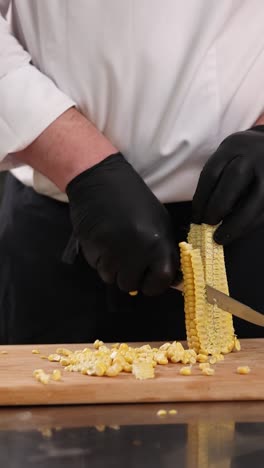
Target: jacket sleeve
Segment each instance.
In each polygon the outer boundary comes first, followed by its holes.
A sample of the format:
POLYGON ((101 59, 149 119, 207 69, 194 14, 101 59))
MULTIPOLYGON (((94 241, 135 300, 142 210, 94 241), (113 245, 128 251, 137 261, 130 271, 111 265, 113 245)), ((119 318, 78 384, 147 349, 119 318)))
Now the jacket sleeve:
POLYGON ((6 170, 9 166, 14 166, 11 153, 22 150, 32 143, 46 128, 64 112, 71 107, 75 105, 74 101, 58 89, 53 82, 30 63, 31 59, 30 55, 23 48, 12 34, 7 21, 4 16, 7 11, 9 0, 0 0, 0 170, 6 170))

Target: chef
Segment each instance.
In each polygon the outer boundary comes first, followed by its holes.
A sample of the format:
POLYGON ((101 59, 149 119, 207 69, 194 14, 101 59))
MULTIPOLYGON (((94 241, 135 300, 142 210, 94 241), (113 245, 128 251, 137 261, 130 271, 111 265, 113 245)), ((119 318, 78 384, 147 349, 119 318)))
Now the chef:
MULTIPOLYGON (((263 265, 264 261, 264 41, 264 3, 258 0, 137 0, 81 0, 77 2, 58 0, 0 0, 0 148, 1 170, 9 169, 0 214, 0 343, 88 342, 98 338, 111 341, 130 340, 164 340, 185 338, 182 296, 168 287, 179 278, 179 259, 178 242, 185 239, 190 222, 216 224, 223 221, 215 234, 215 241, 225 246, 226 263, 231 295, 264 313, 263 265), (139 295, 132 297, 127 293, 138 289, 139 295)), ((261 336, 262 331, 244 322, 236 322, 238 336, 261 336)))

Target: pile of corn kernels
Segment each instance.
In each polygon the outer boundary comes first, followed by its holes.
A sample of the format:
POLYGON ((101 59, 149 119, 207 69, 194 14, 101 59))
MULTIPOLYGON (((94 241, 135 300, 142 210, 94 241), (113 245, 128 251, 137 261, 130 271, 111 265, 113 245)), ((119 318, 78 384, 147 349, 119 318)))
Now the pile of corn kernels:
POLYGON ((125 343, 117 343, 107 347, 102 341, 96 340, 93 345, 93 348, 86 348, 82 350, 72 351, 65 348, 58 348, 55 353, 48 356, 48 361, 60 363, 66 371, 73 372, 79 372, 85 375, 114 377, 118 375, 122 372, 131 373, 138 379, 149 379, 155 377, 155 368, 159 365, 165 365, 169 363, 181 363, 185 366, 180 369, 180 374, 187 376, 192 374, 192 366, 197 363, 200 363, 199 367, 203 375, 214 375, 214 370, 210 365, 225 359, 222 354, 212 356, 208 356, 204 354, 197 354, 194 350, 188 349, 186 350, 180 342, 165 343, 159 347, 151 347, 149 344, 134 348, 125 343))

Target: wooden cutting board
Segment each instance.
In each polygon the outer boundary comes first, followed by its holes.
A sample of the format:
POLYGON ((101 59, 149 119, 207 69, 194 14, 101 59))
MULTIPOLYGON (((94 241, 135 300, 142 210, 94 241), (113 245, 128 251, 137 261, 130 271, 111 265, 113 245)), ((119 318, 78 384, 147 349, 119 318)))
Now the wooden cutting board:
MULTIPOLYGON (((179 370, 183 364, 172 364, 157 367, 155 379, 140 381, 130 374, 122 374, 114 378, 85 376, 78 373, 70 373, 63 370, 63 379, 59 382, 51 381, 47 386, 36 381, 32 376, 33 370, 40 367, 46 372, 51 373, 55 368, 63 369, 59 364, 40 359, 39 355, 32 354, 32 348, 38 348, 42 354, 48 355, 56 350, 57 345, 23 346, 0 346, 0 405, 43 405, 112 403, 159 402, 214 401, 247 400, 264 400, 264 339, 241 340, 242 350, 238 353, 232 353, 226 356, 225 360, 215 365, 215 376, 203 376, 197 365, 193 366, 193 372, 191 376, 179 376, 179 370), (248 365, 251 369, 250 375, 237 375, 236 368, 241 365, 248 365), (2 350, 7 350, 7 354, 1 354, 2 350)), ((80 349, 86 345, 65 345, 71 349, 80 349)))

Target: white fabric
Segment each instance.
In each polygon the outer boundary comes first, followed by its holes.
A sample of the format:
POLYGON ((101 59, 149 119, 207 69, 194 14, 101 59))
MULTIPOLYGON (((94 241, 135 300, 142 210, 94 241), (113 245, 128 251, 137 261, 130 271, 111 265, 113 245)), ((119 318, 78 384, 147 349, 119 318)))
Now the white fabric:
MULTIPOLYGON (((163 202, 185 200, 192 198, 202 166, 224 137, 233 132, 250 127, 264 111, 264 2, 260 0, 95 0, 0 0, 0 11, 5 14, 9 3, 12 3, 12 36, 4 17, 0 18, 0 155, 4 165, 9 161, 5 158, 9 153, 26 147, 65 110, 74 103, 109 139, 128 159, 154 192, 163 202)), ((49 181, 29 168, 22 167, 12 171, 18 178, 38 191, 60 199, 67 200, 49 181)))

